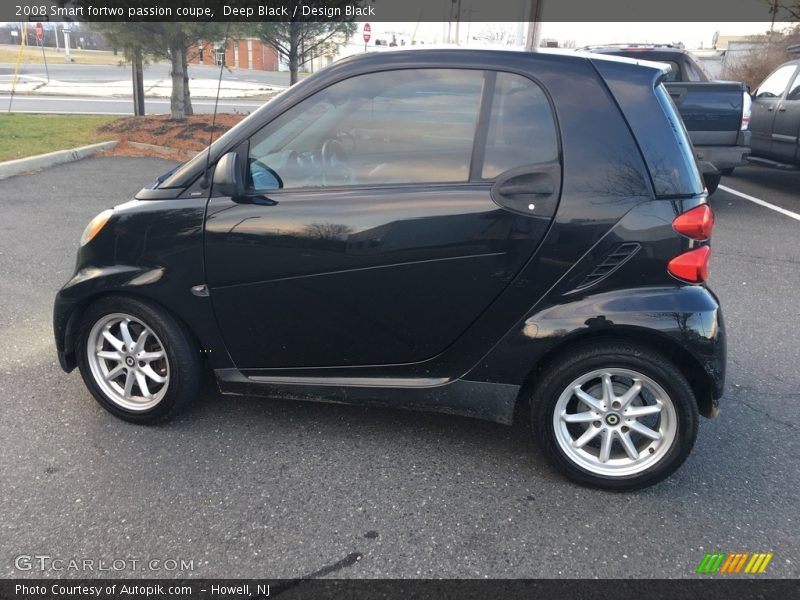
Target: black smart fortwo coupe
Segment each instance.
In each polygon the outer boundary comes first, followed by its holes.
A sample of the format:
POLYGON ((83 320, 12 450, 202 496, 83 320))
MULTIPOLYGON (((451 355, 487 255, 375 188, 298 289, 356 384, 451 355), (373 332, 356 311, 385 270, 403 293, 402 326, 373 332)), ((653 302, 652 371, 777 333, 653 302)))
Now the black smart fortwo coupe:
POLYGON ((106 410, 131 422, 150 423, 169 416, 197 396, 203 369, 212 369, 223 393, 382 405, 459 414, 506 423, 527 410, 542 451, 565 474, 583 484, 628 490, 661 481, 683 462, 695 441, 699 415, 714 416, 724 382, 725 340, 719 302, 705 285, 713 218, 684 127, 661 83, 668 66, 610 57, 468 50, 418 50, 367 54, 338 63, 273 99, 194 158, 140 191, 133 200, 95 216, 82 235, 75 274, 56 296, 54 326, 59 359, 66 372, 78 366, 89 390, 106 410))

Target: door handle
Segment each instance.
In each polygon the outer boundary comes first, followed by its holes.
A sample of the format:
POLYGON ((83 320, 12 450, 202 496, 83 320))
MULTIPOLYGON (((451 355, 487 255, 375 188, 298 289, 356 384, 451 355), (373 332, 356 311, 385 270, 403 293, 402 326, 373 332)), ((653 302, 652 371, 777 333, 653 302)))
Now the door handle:
POLYGON ((786 109, 785 105, 780 105, 778 108, 779 111, 781 112, 785 112, 786 110, 786 109))
POLYGON ((774 106, 768 106, 767 109, 769 112, 773 112, 774 110, 774 106))
POLYGON ((491 198, 499 206, 527 217, 546 218, 551 218, 555 213, 560 196, 561 183, 560 163, 555 162, 518 167, 505 172, 498 176, 490 191, 491 198))
POLYGON ((511 180, 500 185, 497 190, 502 196, 529 195, 550 195, 554 193, 555 187, 553 181, 519 181, 511 180))

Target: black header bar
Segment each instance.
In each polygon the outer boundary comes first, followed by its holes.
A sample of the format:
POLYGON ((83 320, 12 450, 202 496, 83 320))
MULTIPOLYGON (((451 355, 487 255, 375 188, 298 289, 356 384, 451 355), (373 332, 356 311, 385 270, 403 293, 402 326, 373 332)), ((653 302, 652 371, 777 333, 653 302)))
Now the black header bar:
POLYGON ((75 579, 26 579, 0 580, 0 598, 8 600, 265 600, 272 598, 299 600, 352 600, 399 599, 474 600, 488 598, 501 598, 505 600, 529 600, 551 598, 568 598, 572 600, 628 599, 675 600, 702 598, 706 600, 744 600, 774 598, 797 598, 800 593, 800 583, 796 580, 774 580, 747 578, 708 579, 699 577, 694 579, 682 580, 347 580, 328 579, 262 580, 75 579))
MULTIPOLYGON (((334 20, 386 22, 443 22, 460 20, 466 22, 516 22, 529 20, 530 0, 192 0, 1 0, 0 5, 0 21, 176 21, 195 22, 278 21, 301 20, 319 21, 334 20)), ((796 21, 800 18, 800 4, 795 0, 778 0, 777 4, 761 0, 544 0, 541 21, 553 22, 772 22, 780 23, 796 21)))

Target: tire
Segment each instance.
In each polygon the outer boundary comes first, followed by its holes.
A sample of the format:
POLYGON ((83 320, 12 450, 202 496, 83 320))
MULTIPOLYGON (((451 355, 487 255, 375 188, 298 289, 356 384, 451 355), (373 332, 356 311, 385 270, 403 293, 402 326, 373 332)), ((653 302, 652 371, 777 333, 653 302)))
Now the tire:
POLYGON ((78 365, 85 384, 101 406, 117 417, 133 423, 149 424, 168 419, 187 405, 198 395, 202 376, 199 350, 184 326, 164 310, 134 298, 122 296, 110 296, 101 299, 88 307, 83 316, 76 351, 78 365))
POLYGON ((728 167, 730 168, 721 169, 720 171, 721 175, 726 176, 730 176, 734 173, 735 167, 728 167))
POLYGON ((709 196, 713 195, 717 189, 720 183, 721 179, 721 175, 708 173, 709 174, 704 174, 704 180, 709 196))
POLYGON ((684 461, 692 449, 697 434, 698 412, 696 398, 683 373, 666 357, 648 348, 624 342, 579 347, 558 357, 546 366, 546 371, 534 391, 531 404, 532 427, 537 443, 548 460, 561 472, 574 481, 587 486, 620 491, 640 489, 655 484, 672 474, 684 461), (595 401, 596 410, 578 398, 573 390, 576 385, 595 401), (632 394, 626 409, 624 392, 633 387, 635 378, 640 381, 641 391, 632 394), (605 394, 604 373, 609 374, 613 396, 605 394), (604 458, 602 449, 607 442, 608 449, 604 458), (652 434, 660 435, 660 440, 651 439, 652 434), (628 449, 622 443, 627 437, 628 449), (634 416, 646 412, 651 414, 634 416))

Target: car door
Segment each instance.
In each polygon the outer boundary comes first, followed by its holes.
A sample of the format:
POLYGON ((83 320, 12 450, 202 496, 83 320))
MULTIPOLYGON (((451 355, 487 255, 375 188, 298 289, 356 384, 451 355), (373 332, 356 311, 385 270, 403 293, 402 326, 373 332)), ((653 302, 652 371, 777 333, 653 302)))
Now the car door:
POLYGON ((288 109, 238 148, 247 169, 248 194, 240 198, 212 196, 208 207, 205 236, 206 277, 217 320, 230 355, 239 369, 373 365, 419 362, 434 357, 453 343, 505 288, 533 253, 549 226, 559 198, 561 174, 554 117, 546 95, 535 82, 517 75, 478 70, 426 68, 376 72, 341 80, 288 109))
POLYGON ((782 100, 778 103, 775 114, 772 138, 772 152, 776 159, 787 162, 797 162, 800 158, 798 154, 798 147, 800 132, 800 66, 797 70, 782 100))
POLYGON ((754 93, 750 124, 751 138, 751 147, 754 155, 773 158, 773 129, 775 121, 776 110, 781 102, 784 93, 797 67, 791 63, 780 67, 767 77, 754 93))

